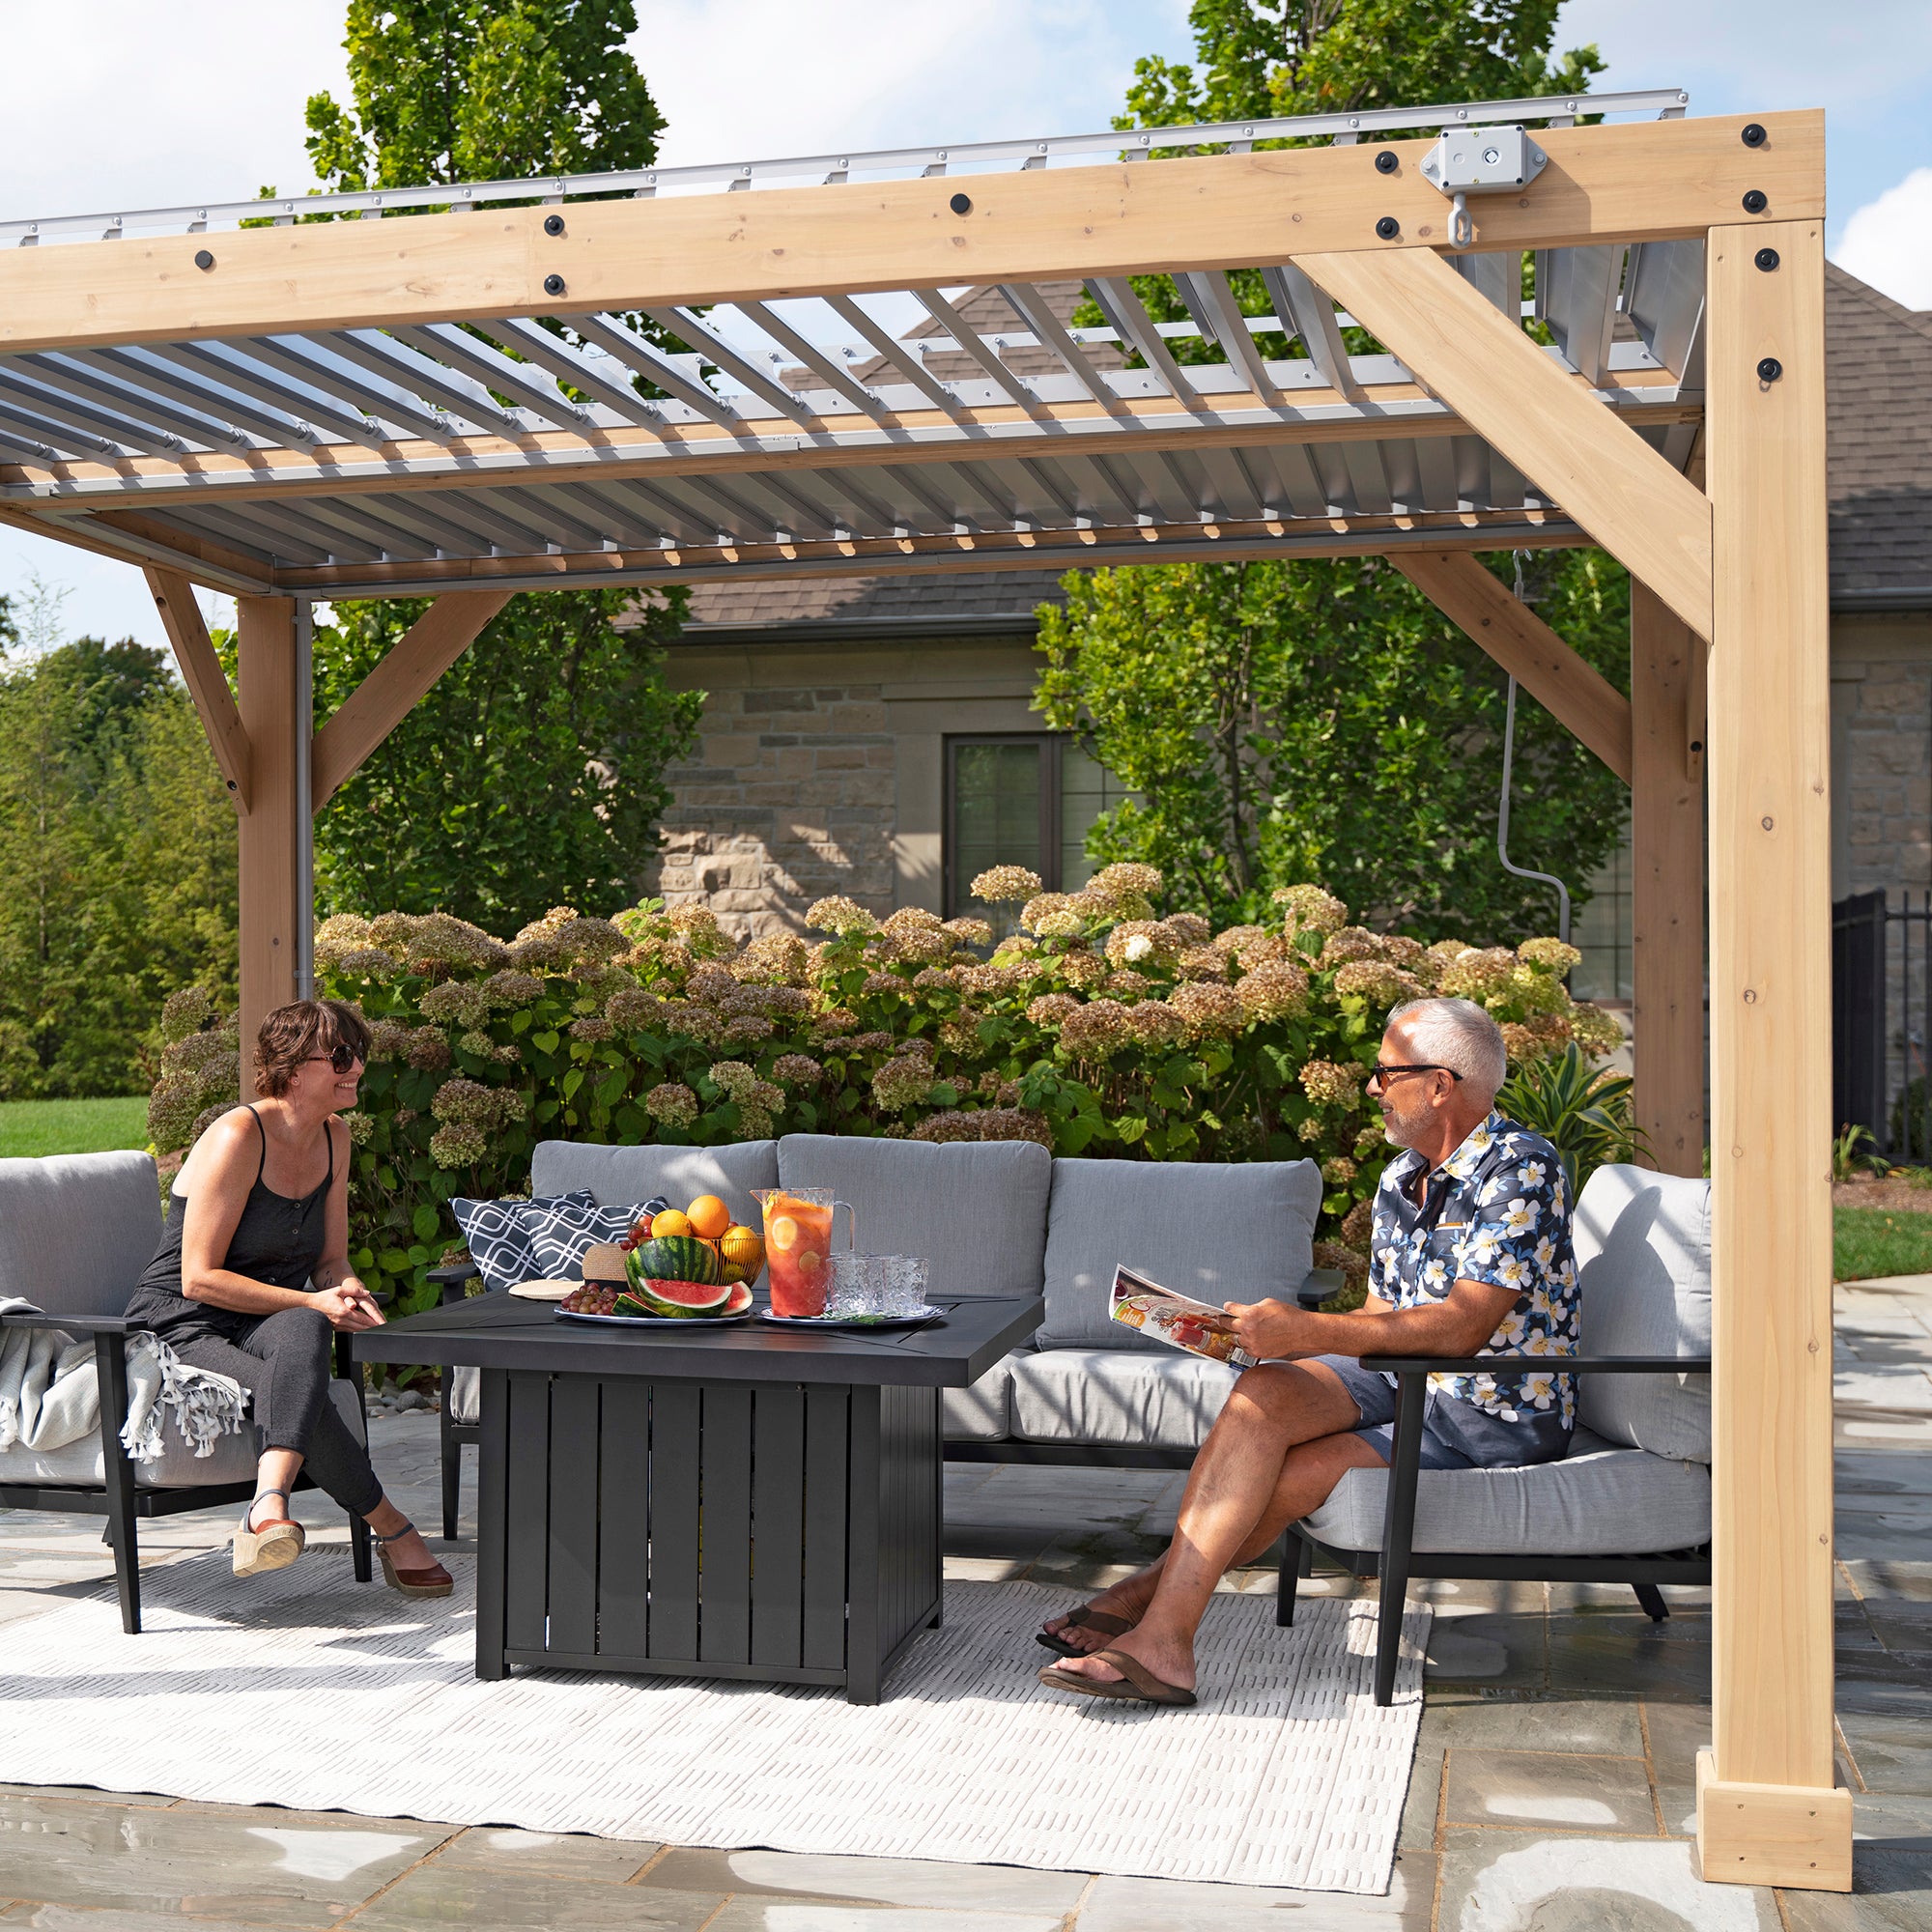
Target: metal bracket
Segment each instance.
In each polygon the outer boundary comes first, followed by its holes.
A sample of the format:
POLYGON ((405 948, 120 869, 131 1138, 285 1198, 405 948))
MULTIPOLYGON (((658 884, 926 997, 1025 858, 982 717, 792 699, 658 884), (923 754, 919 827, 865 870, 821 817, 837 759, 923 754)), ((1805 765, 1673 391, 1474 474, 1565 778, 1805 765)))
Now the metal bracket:
POLYGON ((1459 250, 1473 245, 1476 233, 1465 203, 1469 195, 1514 191, 1528 185, 1547 166, 1547 156, 1520 124, 1444 129, 1419 166, 1421 175, 1452 201, 1450 243, 1459 250))

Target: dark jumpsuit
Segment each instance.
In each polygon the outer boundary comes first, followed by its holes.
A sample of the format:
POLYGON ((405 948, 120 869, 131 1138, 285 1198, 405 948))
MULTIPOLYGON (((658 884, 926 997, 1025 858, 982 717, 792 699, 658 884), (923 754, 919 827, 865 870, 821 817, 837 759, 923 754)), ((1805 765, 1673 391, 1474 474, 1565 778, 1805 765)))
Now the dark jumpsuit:
MULTIPOLYGON (((330 1401, 332 1328, 320 1310, 295 1306, 260 1316, 188 1299, 182 1291, 182 1252, 186 1198, 172 1191, 160 1244, 125 1310, 128 1320, 156 1332, 187 1363, 225 1375, 249 1388, 266 1447, 299 1452, 309 1478, 354 1517, 366 1516, 381 1500, 382 1489, 363 1445, 330 1401)), ((324 1248, 326 1202, 333 1178, 333 1138, 326 1127, 329 1171, 320 1187, 299 1201, 277 1195, 263 1182, 267 1137, 253 1106, 248 1108, 262 1142, 257 1173, 220 1266, 254 1281, 305 1293, 324 1248)))

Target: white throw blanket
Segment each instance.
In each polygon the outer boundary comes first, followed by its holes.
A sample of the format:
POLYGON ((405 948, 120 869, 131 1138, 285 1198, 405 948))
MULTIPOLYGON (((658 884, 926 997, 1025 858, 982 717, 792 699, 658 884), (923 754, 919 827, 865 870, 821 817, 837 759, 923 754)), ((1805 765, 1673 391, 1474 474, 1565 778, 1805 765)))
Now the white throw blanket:
MULTIPOLYGON (((37 1451, 53 1451, 94 1435, 99 1429, 99 1396, 96 1349, 91 1335, 78 1340, 59 1329, 0 1326, 0 1452, 18 1444, 37 1451)), ((185 1363, 158 1336, 138 1332, 126 1339, 129 1408, 120 1439, 134 1462, 151 1463, 163 1456, 163 1421, 170 1416, 196 1458, 210 1457, 218 1436, 240 1431, 248 1404, 248 1391, 233 1378, 185 1363)), ((14 1311, 41 1313, 23 1298, 0 1296, 0 1317, 14 1311)))

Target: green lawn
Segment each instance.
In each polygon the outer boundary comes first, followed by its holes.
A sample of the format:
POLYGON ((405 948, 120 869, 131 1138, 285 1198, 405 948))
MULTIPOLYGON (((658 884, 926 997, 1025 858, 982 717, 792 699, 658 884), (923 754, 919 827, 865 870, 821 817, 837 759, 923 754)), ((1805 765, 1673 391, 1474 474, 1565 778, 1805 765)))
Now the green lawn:
POLYGON ((1932 1213, 1843 1207, 1834 1209, 1834 1279, 1853 1280, 1911 1273, 1932 1273, 1932 1213))
POLYGON ((148 1142, 145 1095, 101 1098, 0 1102, 0 1157, 24 1157, 145 1148, 148 1142))

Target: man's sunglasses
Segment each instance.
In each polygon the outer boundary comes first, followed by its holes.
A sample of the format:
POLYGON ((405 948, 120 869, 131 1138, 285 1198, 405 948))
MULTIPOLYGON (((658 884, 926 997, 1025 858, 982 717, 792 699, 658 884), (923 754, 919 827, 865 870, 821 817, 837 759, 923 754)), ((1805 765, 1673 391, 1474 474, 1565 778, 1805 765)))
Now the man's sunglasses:
POLYGON ((1453 1081, 1461 1081, 1463 1076, 1454 1068, 1435 1064, 1388 1065, 1378 1062, 1368 1075, 1367 1086, 1386 1088, 1390 1080, 1400 1076, 1434 1071, 1449 1072, 1453 1081))
POLYGON ((360 1060, 361 1056, 349 1045, 339 1044, 327 1053, 318 1053, 308 1056, 304 1064, 319 1061, 326 1061, 337 1075, 346 1075, 360 1060))

